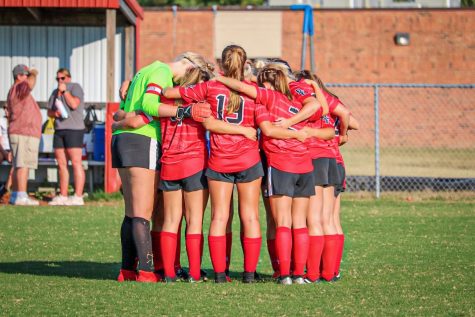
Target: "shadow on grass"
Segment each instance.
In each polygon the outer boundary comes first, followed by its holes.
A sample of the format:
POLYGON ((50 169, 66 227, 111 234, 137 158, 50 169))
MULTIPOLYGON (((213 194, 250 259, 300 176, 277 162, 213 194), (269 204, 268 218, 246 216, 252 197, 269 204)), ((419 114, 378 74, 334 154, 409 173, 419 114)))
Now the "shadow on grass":
POLYGON ((112 280, 116 279, 120 268, 120 263, 104 263, 80 261, 24 261, 22 262, 12 262, 0 263, 0 272, 11 274, 26 274, 46 276, 58 276, 74 278, 81 278, 99 280, 112 280))
MULTIPOLYGON (((120 267, 120 263, 104 263, 80 261, 25 261, 21 262, 12 262, 0 263, 0 272, 10 274, 25 274, 45 276, 56 276, 74 278, 79 278, 99 280, 116 280, 120 267)), ((230 271, 230 276, 232 280, 242 280, 242 272, 230 271)), ((203 269, 206 273, 208 278, 212 281, 214 278, 214 273, 212 269, 203 269)), ((271 275, 264 274, 260 273, 260 277, 265 280, 270 280, 272 279, 271 275)), ((188 268, 184 267, 187 272, 188 268)))
MULTIPOLYGON (((233 280, 238 280, 238 281, 242 280, 242 274, 244 273, 237 271, 230 271, 229 273, 229 277, 233 280)), ((214 280, 214 273, 213 269, 202 268, 206 273, 209 280, 212 281, 214 280)), ((261 273, 258 271, 260 278, 264 280, 265 281, 269 281, 273 280, 271 275, 261 273)))

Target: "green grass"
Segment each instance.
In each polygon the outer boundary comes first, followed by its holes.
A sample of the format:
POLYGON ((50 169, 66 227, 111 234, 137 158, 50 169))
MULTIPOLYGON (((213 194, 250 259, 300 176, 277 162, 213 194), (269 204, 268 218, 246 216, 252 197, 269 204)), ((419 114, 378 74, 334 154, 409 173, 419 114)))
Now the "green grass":
MULTIPOLYGON (((448 149, 426 148, 412 148, 396 147, 386 148, 382 147, 380 151, 380 167, 382 176, 444 177, 469 178, 475 178, 475 149, 448 149)), ((374 149, 353 147, 349 143, 348 147, 344 146, 340 148, 347 166, 347 175, 375 175, 374 161, 375 163, 374 149)))
MULTIPOLYGON (((16 208, 9 206, 0 206, 0 315, 8 316, 27 315, 132 315, 149 316, 153 315, 272 316, 316 315, 431 316, 470 316, 475 314, 475 202, 471 200, 464 201, 436 200, 409 202, 394 198, 378 201, 354 198, 343 202, 343 222, 348 236, 342 267, 343 280, 333 284, 280 286, 270 282, 246 286, 238 281, 242 265, 242 256, 239 243, 239 232, 235 230, 231 271, 236 279, 232 284, 216 285, 212 283, 194 284, 178 283, 173 285, 157 284, 118 283, 114 281, 120 265, 119 227, 122 217, 122 204, 90 204, 83 208, 65 207, 16 208)), ((268 276, 272 272, 264 244, 258 270, 268 276)), ((204 269, 211 270, 207 249, 204 258, 204 269)), ((181 261, 187 266, 184 254, 181 261)))

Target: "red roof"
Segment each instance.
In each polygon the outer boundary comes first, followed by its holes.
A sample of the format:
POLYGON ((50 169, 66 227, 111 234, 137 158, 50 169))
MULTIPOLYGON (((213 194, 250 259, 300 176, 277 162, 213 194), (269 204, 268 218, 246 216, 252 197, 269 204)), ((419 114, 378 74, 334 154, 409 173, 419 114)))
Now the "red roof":
MULTIPOLYGON (((120 0, 0 0, 0 7, 46 7, 73 8, 96 8, 119 9, 120 5, 120 0)), ((143 19, 143 10, 136 0, 125 0, 126 3, 138 18, 143 19)))

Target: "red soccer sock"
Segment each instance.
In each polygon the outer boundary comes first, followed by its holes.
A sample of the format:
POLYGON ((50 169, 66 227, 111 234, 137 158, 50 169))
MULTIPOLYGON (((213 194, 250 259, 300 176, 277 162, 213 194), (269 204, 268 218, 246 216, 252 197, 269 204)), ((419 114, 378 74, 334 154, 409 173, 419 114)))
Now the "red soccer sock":
POLYGON ((259 261, 260 252, 262 241, 262 237, 255 238, 251 238, 243 237, 244 262, 244 272, 255 272, 257 267, 258 259, 259 261))
POLYGON ((229 271, 230 263, 231 259, 232 243, 233 237, 232 232, 228 232, 225 237, 226 239, 226 271, 229 271))
POLYGON ((322 276, 325 280, 329 281, 333 279, 335 271, 335 267, 338 250, 338 234, 332 235, 324 235, 324 245, 322 255, 322 276))
POLYGON ((199 281, 201 274, 200 270, 201 268, 201 242, 203 238, 203 234, 186 234, 186 248, 188 257, 189 267, 189 273, 192 278, 199 281))
POLYGON ((292 230, 293 238, 293 254, 294 264, 293 275, 298 276, 303 276, 304 274, 305 267, 307 260, 309 249, 309 243, 308 228, 299 228, 292 230))
POLYGON ((174 266, 174 260, 176 249, 177 239, 177 235, 176 233, 161 231, 161 239, 160 243, 162 252, 162 257, 164 269, 165 276, 172 278, 176 277, 174 266))
POLYGON ((163 265, 161 253, 160 240, 161 236, 161 232, 153 231, 151 231, 152 247, 153 252, 154 256, 154 270, 157 271, 163 269, 163 265))
POLYGON ((226 240, 227 240, 225 235, 221 236, 212 236, 208 236, 208 241, 210 253, 211 260, 215 273, 224 273, 226 269, 226 244, 227 246, 226 240))
POLYGON ((290 266, 292 247, 292 236, 291 229, 287 227, 278 227, 276 230, 276 249, 277 257, 279 264, 279 269, 281 276, 286 276, 290 275, 290 266))
POLYGON ((312 281, 316 281, 320 276, 320 267, 321 259, 324 243, 324 236, 309 236, 309 251, 307 261, 307 278, 312 281))
POLYGON ((271 262, 272 267, 275 273, 279 271, 279 265, 277 260, 275 243, 275 239, 268 239, 267 242, 267 247, 269 255, 271 262))
POLYGON ((340 270, 340 266, 342 258, 344 246, 344 242, 345 238, 344 234, 339 234, 338 237, 338 250, 335 267, 335 276, 337 276, 338 275, 340 270))
POLYGON ((181 254, 181 223, 180 223, 177 234, 177 240, 176 251, 175 255, 174 266, 175 270, 180 269, 181 267, 181 258, 180 260, 181 254))

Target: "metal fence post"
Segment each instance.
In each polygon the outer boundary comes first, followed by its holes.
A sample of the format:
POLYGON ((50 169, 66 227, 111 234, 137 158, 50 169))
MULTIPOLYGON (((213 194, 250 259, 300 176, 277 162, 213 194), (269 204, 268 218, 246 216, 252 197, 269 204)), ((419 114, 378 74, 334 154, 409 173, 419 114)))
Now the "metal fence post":
POLYGON ((374 85, 374 102, 375 124, 375 190, 376 198, 380 199, 380 190, 381 192, 380 183, 380 148, 379 139, 380 135, 379 126, 379 85, 374 85))

